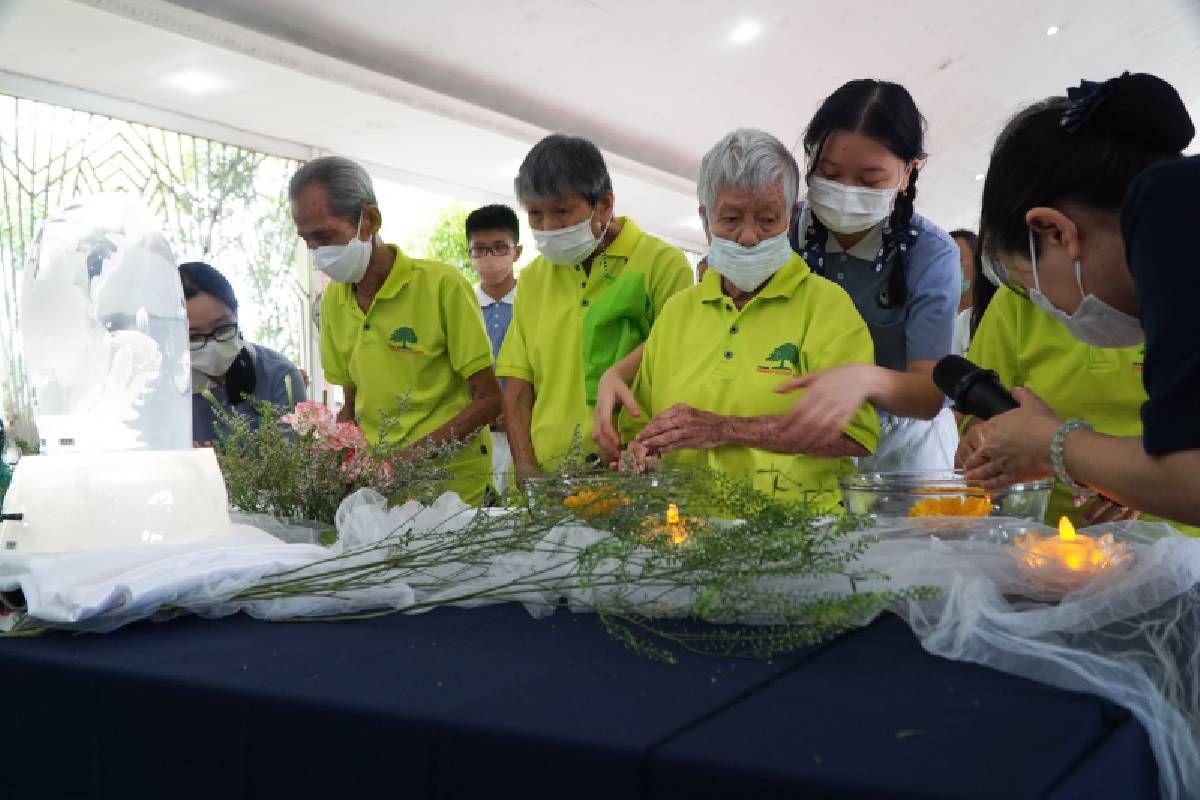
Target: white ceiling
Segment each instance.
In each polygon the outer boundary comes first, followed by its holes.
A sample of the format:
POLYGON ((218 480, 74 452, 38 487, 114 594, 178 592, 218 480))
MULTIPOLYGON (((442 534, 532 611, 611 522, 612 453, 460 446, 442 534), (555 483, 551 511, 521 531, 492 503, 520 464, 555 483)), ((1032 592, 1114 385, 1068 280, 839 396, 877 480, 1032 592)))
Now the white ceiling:
POLYGON ((10 0, 0 5, 0 91, 27 76, 224 126, 232 133, 269 137, 280 148, 303 153, 305 144, 357 157, 406 179, 470 199, 509 198, 513 173, 529 146, 548 131, 562 130, 592 137, 609 155, 619 208, 673 242, 701 248, 692 181, 701 155, 722 134, 736 126, 762 127, 792 145, 822 98, 849 78, 868 76, 897 80, 908 87, 929 120, 929 164, 920 177, 918 209, 948 229, 977 221, 979 182, 995 133, 1016 107, 1087 78, 1104 79, 1125 69, 1158 73, 1178 87, 1194 116, 1200 120, 1200 0, 1011 0, 995 2, 840 0, 836 2, 679 0, 445 0, 441 2, 274 0, 10 0), (175 89, 164 80, 185 70, 198 70, 223 84, 199 95, 175 89), (730 42, 730 31, 743 21, 761 25, 762 35, 742 46, 730 42))

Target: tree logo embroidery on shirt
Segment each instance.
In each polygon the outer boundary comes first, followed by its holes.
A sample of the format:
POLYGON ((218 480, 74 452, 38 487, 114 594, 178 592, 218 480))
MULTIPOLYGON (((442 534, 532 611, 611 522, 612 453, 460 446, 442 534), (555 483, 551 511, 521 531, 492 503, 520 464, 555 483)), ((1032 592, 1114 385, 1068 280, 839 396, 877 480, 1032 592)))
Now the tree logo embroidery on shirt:
POLYGON ((757 367, 759 373, 793 375, 799 371, 799 360, 800 354, 797 345, 789 342, 781 344, 774 349, 765 359, 770 365, 757 367))
POLYGON ((397 327, 389 337, 389 349, 395 352, 404 352, 416 355, 422 354, 422 351, 414 349, 411 345, 418 344, 418 338, 414 330, 410 327, 397 327))

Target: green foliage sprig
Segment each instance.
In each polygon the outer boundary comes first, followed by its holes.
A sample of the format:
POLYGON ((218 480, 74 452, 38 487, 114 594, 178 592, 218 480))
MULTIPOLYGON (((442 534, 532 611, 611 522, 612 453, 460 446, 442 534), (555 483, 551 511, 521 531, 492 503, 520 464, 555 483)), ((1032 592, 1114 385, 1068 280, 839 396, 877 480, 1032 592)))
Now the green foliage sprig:
POLYGON ((577 465, 551 476, 526 482, 526 507, 508 513, 468 510, 430 529, 405 523, 374 544, 332 557, 325 562, 273 576, 234 599, 252 601, 304 596, 347 597, 356 592, 403 581, 417 593, 415 602, 403 608, 353 615, 356 619, 441 606, 513 601, 552 609, 567 601, 574 610, 594 612, 612 636, 638 653, 672 664, 681 650, 727 656, 765 658, 820 641, 867 621, 894 601, 933 596, 932 588, 888 589, 885 576, 855 565, 874 540, 859 518, 818 516, 806 501, 783 502, 755 490, 753 485, 710 472, 666 470, 651 476, 586 470, 577 465), (672 503, 682 513, 678 522, 668 522, 672 503))

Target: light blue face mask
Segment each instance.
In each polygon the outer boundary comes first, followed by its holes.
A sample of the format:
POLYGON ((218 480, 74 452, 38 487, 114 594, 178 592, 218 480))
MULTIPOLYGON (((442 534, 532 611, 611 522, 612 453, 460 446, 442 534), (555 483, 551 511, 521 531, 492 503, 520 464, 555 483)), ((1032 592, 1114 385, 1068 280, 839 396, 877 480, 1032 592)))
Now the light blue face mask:
POLYGON ((712 236, 708 257, 709 266, 726 278, 742 292, 754 291, 791 260, 793 253, 785 231, 776 236, 765 239, 750 247, 744 246, 733 241, 712 236))
POLYGON ((1030 300, 1053 318, 1061 322, 1074 338, 1086 344, 1101 348, 1117 348, 1130 347, 1143 343, 1145 338, 1139 319, 1131 316, 1109 305, 1096 296, 1085 291, 1082 284, 1082 268, 1080 259, 1074 260, 1074 271, 1077 284, 1082 300, 1073 313, 1069 314, 1058 308, 1041 291, 1036 249, 1036 239, 1031 228, 1029 234, 1029 249, 1035 287, 1028 292, 1030 300))

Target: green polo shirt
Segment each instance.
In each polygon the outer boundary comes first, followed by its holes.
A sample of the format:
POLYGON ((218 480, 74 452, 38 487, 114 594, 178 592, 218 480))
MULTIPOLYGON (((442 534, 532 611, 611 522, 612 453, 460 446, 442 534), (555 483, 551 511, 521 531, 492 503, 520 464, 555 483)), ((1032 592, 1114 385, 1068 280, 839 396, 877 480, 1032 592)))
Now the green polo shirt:
MULTIPOLYGON (((970 344, 967 357, 978 366, 995 371, 1004 386, 1029 388, 1043 398, 1061 418, 1085 418, 1098 431, 1112 436, 1141 437, 1142 431, 1141 406, 1148 400, 1142 377, 1145 347, 1097 348, 1076 340, 1063 325, 1028 300, 1003 287, 993 297, 970 344)), ((1073 493, 1066 485, 1056 481, 1044 521, 1054 526, 1063 515, 1079 526, 1082 509, 1073 508, 1073 493)), ((1200 530, 1172 523, 1189 535, 1200 535, 1200 530)))
POLYGON ((513 318, 497 360, 497 376, 518 378, 532 384, 535 392, 530 434, 538 463, 543 469, 554 469, 568 450, 578 430, 585 453, 596 451, 591 438, 594 413, 588 402, 588 375, 595 382, 597 370, 614 362, 642 341, 636 331, 649 328, 670 297, 691 284, 691 271, 683 252, 640 230, 632 220, 621 216, 622 230, 605 251, 595 258, 589 275, 576 265, 555 265, 540 256, 520 273, 513 318), (606 302, 604 296, 613 286, 617 289, 606 302), (589 345, 585 354, 585 326, 589 345), (595 308, 603 318, 590 313, 595 308))
MULTIPOLYGON (((850 363, 875 364, 873 344, 869 330, 845 290, 814 274, 799 256, 795 255, 741 311, 723 291, 720 274, 710 268, 701 283, 674 297, 664 309, 650 335, 633 387, 644 415, 635 421, 622 411, 622 430, 627 439, 657 414, 679 403, 724 416, 748 417, 786 414, 796 403, 798 393, 780 394, 774 390, 791 377, 850 363)), ((794 500, 806 493, 823 510, 836 511, 840 497, 838 477, 855 471, 854 459, 780 453, 736 445, 725 445, 705 450, 674 451, 663 458, 667 465, 708 468, 755 483, 756 488, 780 499, 794 500)), ((878 444, 879 424, 875 409, 867 402, 857 412, 844 432, 872 452, 878 444)))
MULTIPOLYGON (((406 446, 430 434, 458 415, 470 402, 467 378, 492 365, 491 347, 474 292, 462 273, 445 264, 409 258, 392 245, 396 255, 393 268, 365 314, 359 306, 351 284, 331 283, 324 293, 321 309, 321 359, 326 379, 331 383, 356 390, 355 414, 369 442, 379 442, 384 415, 398 419, 385 438, 390 443, 406 446)), ((450 466, 456 478, 446 489, 457 491, 466 502, 479 505, 491 477, 490 434, 486 427, 472 434, 450 466)))

